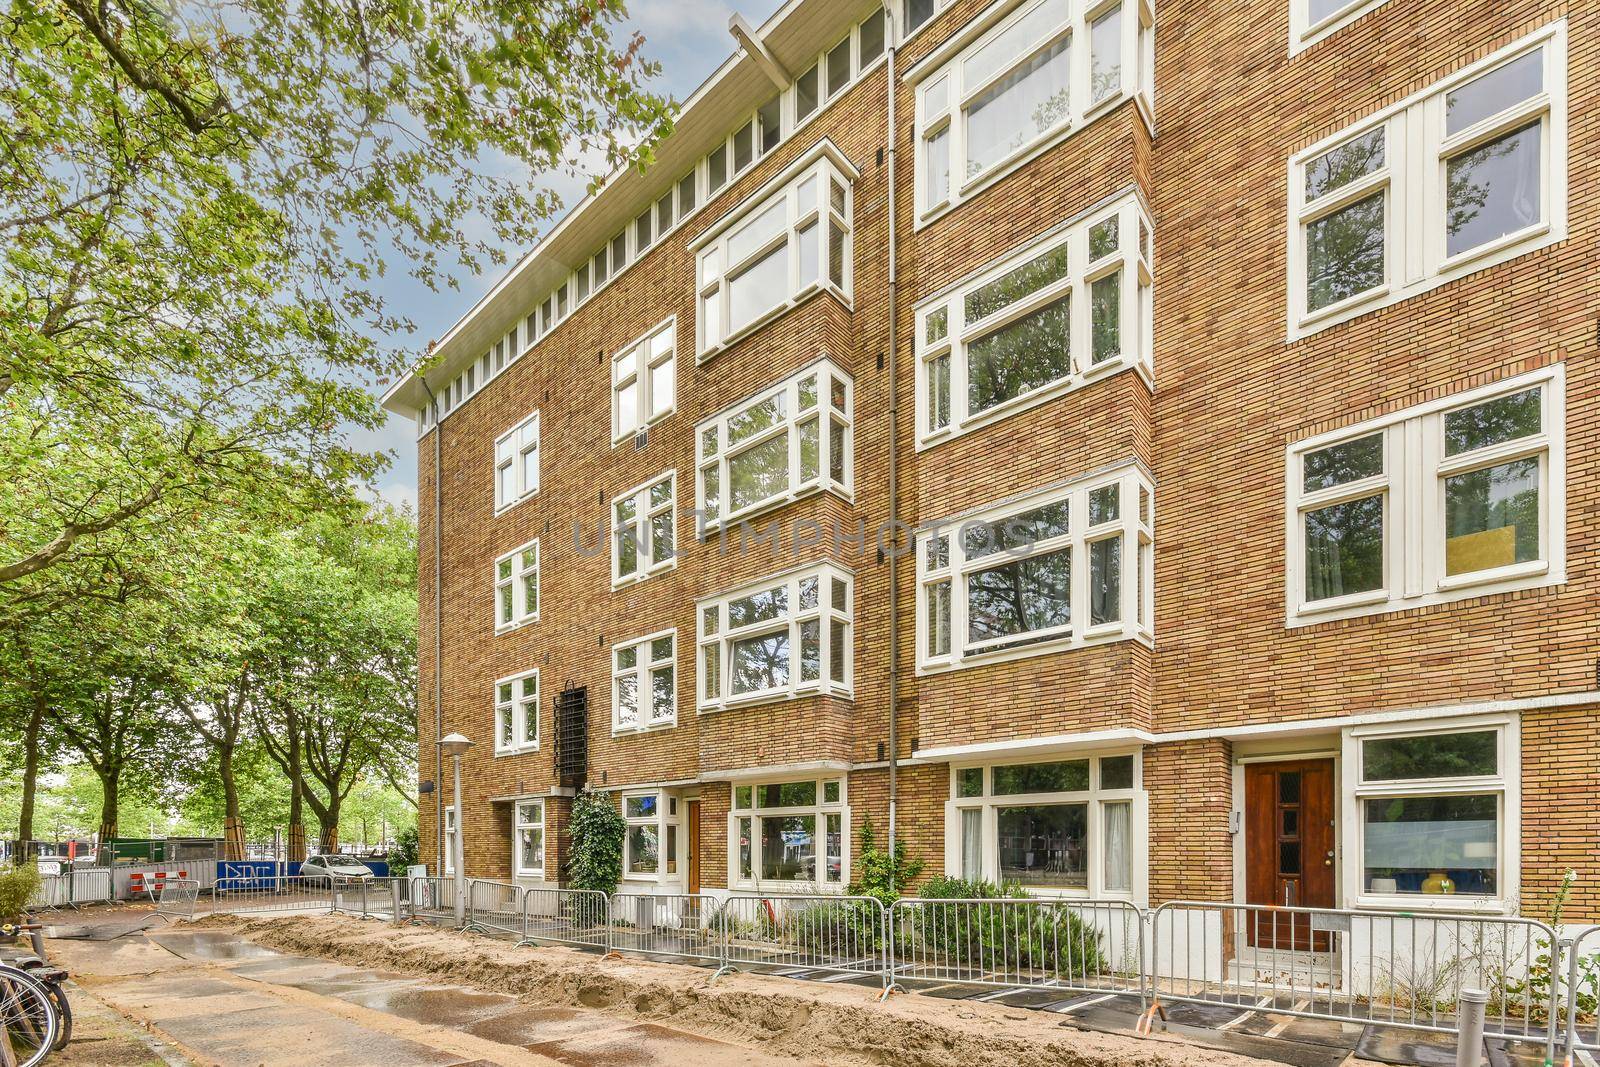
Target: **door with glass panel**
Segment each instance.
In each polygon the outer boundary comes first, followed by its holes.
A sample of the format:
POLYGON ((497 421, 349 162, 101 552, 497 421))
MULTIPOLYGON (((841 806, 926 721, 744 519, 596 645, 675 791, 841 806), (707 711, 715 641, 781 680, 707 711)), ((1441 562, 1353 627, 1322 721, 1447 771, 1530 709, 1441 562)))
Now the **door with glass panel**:
MULTIPOLYGON (((1332 759, 1255 762, 1245 765, 1246 821, 1245 837, 1246 903, 1283 907, 1330 908, 1335 904, 1334 875, 1335 870, 1334 777, 1332 759)), ((1328 934, 1313 933, 1310 915, 1253 910, 1244 914, 1246 944, 1255 948, 1328 951, 1328 934)))

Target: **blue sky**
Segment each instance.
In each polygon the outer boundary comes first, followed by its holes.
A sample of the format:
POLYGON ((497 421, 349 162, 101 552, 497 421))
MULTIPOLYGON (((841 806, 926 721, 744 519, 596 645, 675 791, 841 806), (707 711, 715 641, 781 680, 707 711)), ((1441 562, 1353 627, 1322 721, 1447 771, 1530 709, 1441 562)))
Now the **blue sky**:
MULTIPOLYGON (((775 10, 779 0, 632 0, 627 27, 618 31, 619 42, 634 28, 645 34, 645 53, 664 67, 652 88, 682 102, 735 48, 727 29, 729 17, 737 11, 757 25, 775 10)), ((501 267, 487 274, 458 277, 459 290, 432 291, 399 272, 391 272, 382 292, 394 307, 405 309, 418 328, 407 344, 420 353, 430 340, 441 335, 486 292, 503 272, 501 267)), ((415 504, 417 478, 415 430, 412 421, 392 418, 377 432, 357 431, 351 437, 356 448, 388 451, 393 465, 379 478, 378 491, 386 500, 415 504)), ((570 205, 582 197, 584 182, 561 174, 548 179, 535 176, 529 180, 548 182, 570 205)), ((509 261, 514 263, 527 249, 507 249, 509 261)))

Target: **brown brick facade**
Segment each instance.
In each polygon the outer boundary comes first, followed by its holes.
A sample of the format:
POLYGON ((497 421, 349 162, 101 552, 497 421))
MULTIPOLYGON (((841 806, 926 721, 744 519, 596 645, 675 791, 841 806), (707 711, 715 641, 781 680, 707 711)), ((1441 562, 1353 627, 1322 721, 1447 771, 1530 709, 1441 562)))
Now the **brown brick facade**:
MULTIPOLYGON (((1558 701, 1596 690, 1600 460, 1600 363, 1594 360, 1600 284, 1593 266, 1599 209, 1600 10, 1526 0, 1491 3, 1389 2, 1297 56, 1287 53, 1287 2, 1224 9, 1190 0, 1158 3, 1156 136, 1131 100, 1112 109, 925 228, 913 226, 914 89, 900 87, 900 379, 892 399, 887 371, 885 71, 873 70, 440 425, 441 470, 435 471, 432 433, 421 440, 421 778, 434 778, 432 492, 442 476, 443 728, 479 742, 463 768, 467 866, 473 876, 510 876, 510 798, 555 791, 553 698, 566 686, 589 692, 588 784, 602 789, 664 785, 700 802, 702 886, 728 887, 730 775, 813 763, 847 779, 853 851, 865 820, 887 836, 888 597, 900 601, 898 831, 931 875, 945 871, 949 759, 920 759, 920 751, 1054 739, 1054 747, 960 760, 1072 759, 1072 735, 1142 751, 1148 900, 1235 898, 1236 739, 1260 729, 1327 719, 1317 744, 1336 744, 1341 727, 1385 714, 1495 704, 1520 721, 1521 905, 1541 912, 1569 866, 1581 877, 1567 917, 1600 917, 1600 832, 1593 819, 1594 705, 1558 701), (1568 238, 1297 341, 1286 340, 1286 167, 1290 155, 1560 17, 1568 23, 1568 238), (1304 438, 1561 361, 1566 366, 1566 583, 1296 628, 1285 626, 1285 448, 1304 438), (873 530, 888 516, 889 411, 898 402, 901 517, 911 523, 961 512, 1122 461, 1136 461, 1156 485, 1153 648, 1133 639, 919 677, 915 668, 915 565, 903 559, 896 591, 873 541, 794 548, 797 520, 873 530), (1146 203, 1155 228, 1154 390, 1137 372, 1120 372, 924 451, 916 449, 912 306, 1088 208, 1130 188, 1146 203), (701 364, 695 361, 695 239, 825 137, 855 165, 853 302, 819 293, 701 364), (784 527, 776 544, 736 550, 734 534, 694 539, 695 424, 826 355, 854 379, 854 501, 813 494, 758 518, 784 527), (760 577, 828 558, 854 572, 854 699, 817 696, 697 713, 696 602, 760 577), (596 532, 614 496, 669 469, 677 473, 677 567, 616 592, 596 532), (677 408, 638 446, 609 439, 610 354, 670 316, 677 316, 677 408), (667 628, 677 630, 677 726, 612 737, 610 647, 667 628), (542 415, 540 493, 497 516, 493 510, 494 439, 534 409, 542 415), (542 549, 539 621, 497 637, 493 625, 492 561, 537 536, 542 549), (542 742, 537 753, 493 756, 493 681, 539 668, 542 742)), ((902 73, 990 7, 985 0, 957 0, 903 49, 902 73)), ((566 796, 546 804, 547 877, 553 880, 568 850, 566 796)), ((423 797, 423 858, 432 861, 434 803, 449 803, 448 765, 440 789, 423 797)))

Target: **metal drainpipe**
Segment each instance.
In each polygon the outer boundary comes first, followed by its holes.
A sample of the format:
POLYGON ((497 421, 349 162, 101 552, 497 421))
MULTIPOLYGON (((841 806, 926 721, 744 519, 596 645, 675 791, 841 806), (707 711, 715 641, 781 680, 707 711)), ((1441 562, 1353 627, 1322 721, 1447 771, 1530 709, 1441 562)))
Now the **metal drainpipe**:
POLYGON ((429 397, 433 427, 433 510, 432 533, 434 604, 434 659, 433 663, 435 738, 434 748, 436 768, 434 782, 436 833, 436 871, 443 871, 443 839, 444 827, 442 797, 442 757, 439 746, 442 735, 442 590, 441 527, 442 492, 441 447, 442 428, 437 398, 423 375, 418 378, 429 397))
MULTIPOLYGON (((888 310, 888 347, 887 370, 889 386, 888 427, 889 448, 887 474, 889 532, 892 538, 899 527, 898 412, 898 298, 896 220, 897 193, 896 180, 897 125, 896 120, 896 61, 898 32, 892 0, 886 0, 883 8, 886 26, 887 126, 887 202, 888 224, 887 260, 888 310)), ((897 833, 897 723, 899 680, 898 656, 900 643, 898 597, 898 545, 891 540, 889 555, 888 641, 889 659, 888 688, 888 843, 891 879, 895 876, 897 833)))

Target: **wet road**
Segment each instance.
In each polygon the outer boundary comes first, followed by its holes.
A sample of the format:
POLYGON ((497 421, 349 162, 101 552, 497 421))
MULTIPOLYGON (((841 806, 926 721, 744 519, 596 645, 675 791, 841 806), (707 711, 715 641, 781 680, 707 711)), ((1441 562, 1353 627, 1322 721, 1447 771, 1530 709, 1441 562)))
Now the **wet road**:
POLYGON ((83 992, 150 1029, 196 1063, 231 1065, 381 1064, 390 1067, 496 1064, 632 1067, 693 1063, 698 1067, 790 1067, 801 1062, 653 1024, 618 1019, 596 1011, 526 1005, 508 996, 391 973, 280 954, 218 931, 153 929, 109 941, 54 941, 50 954, 73 972, 83 992))

